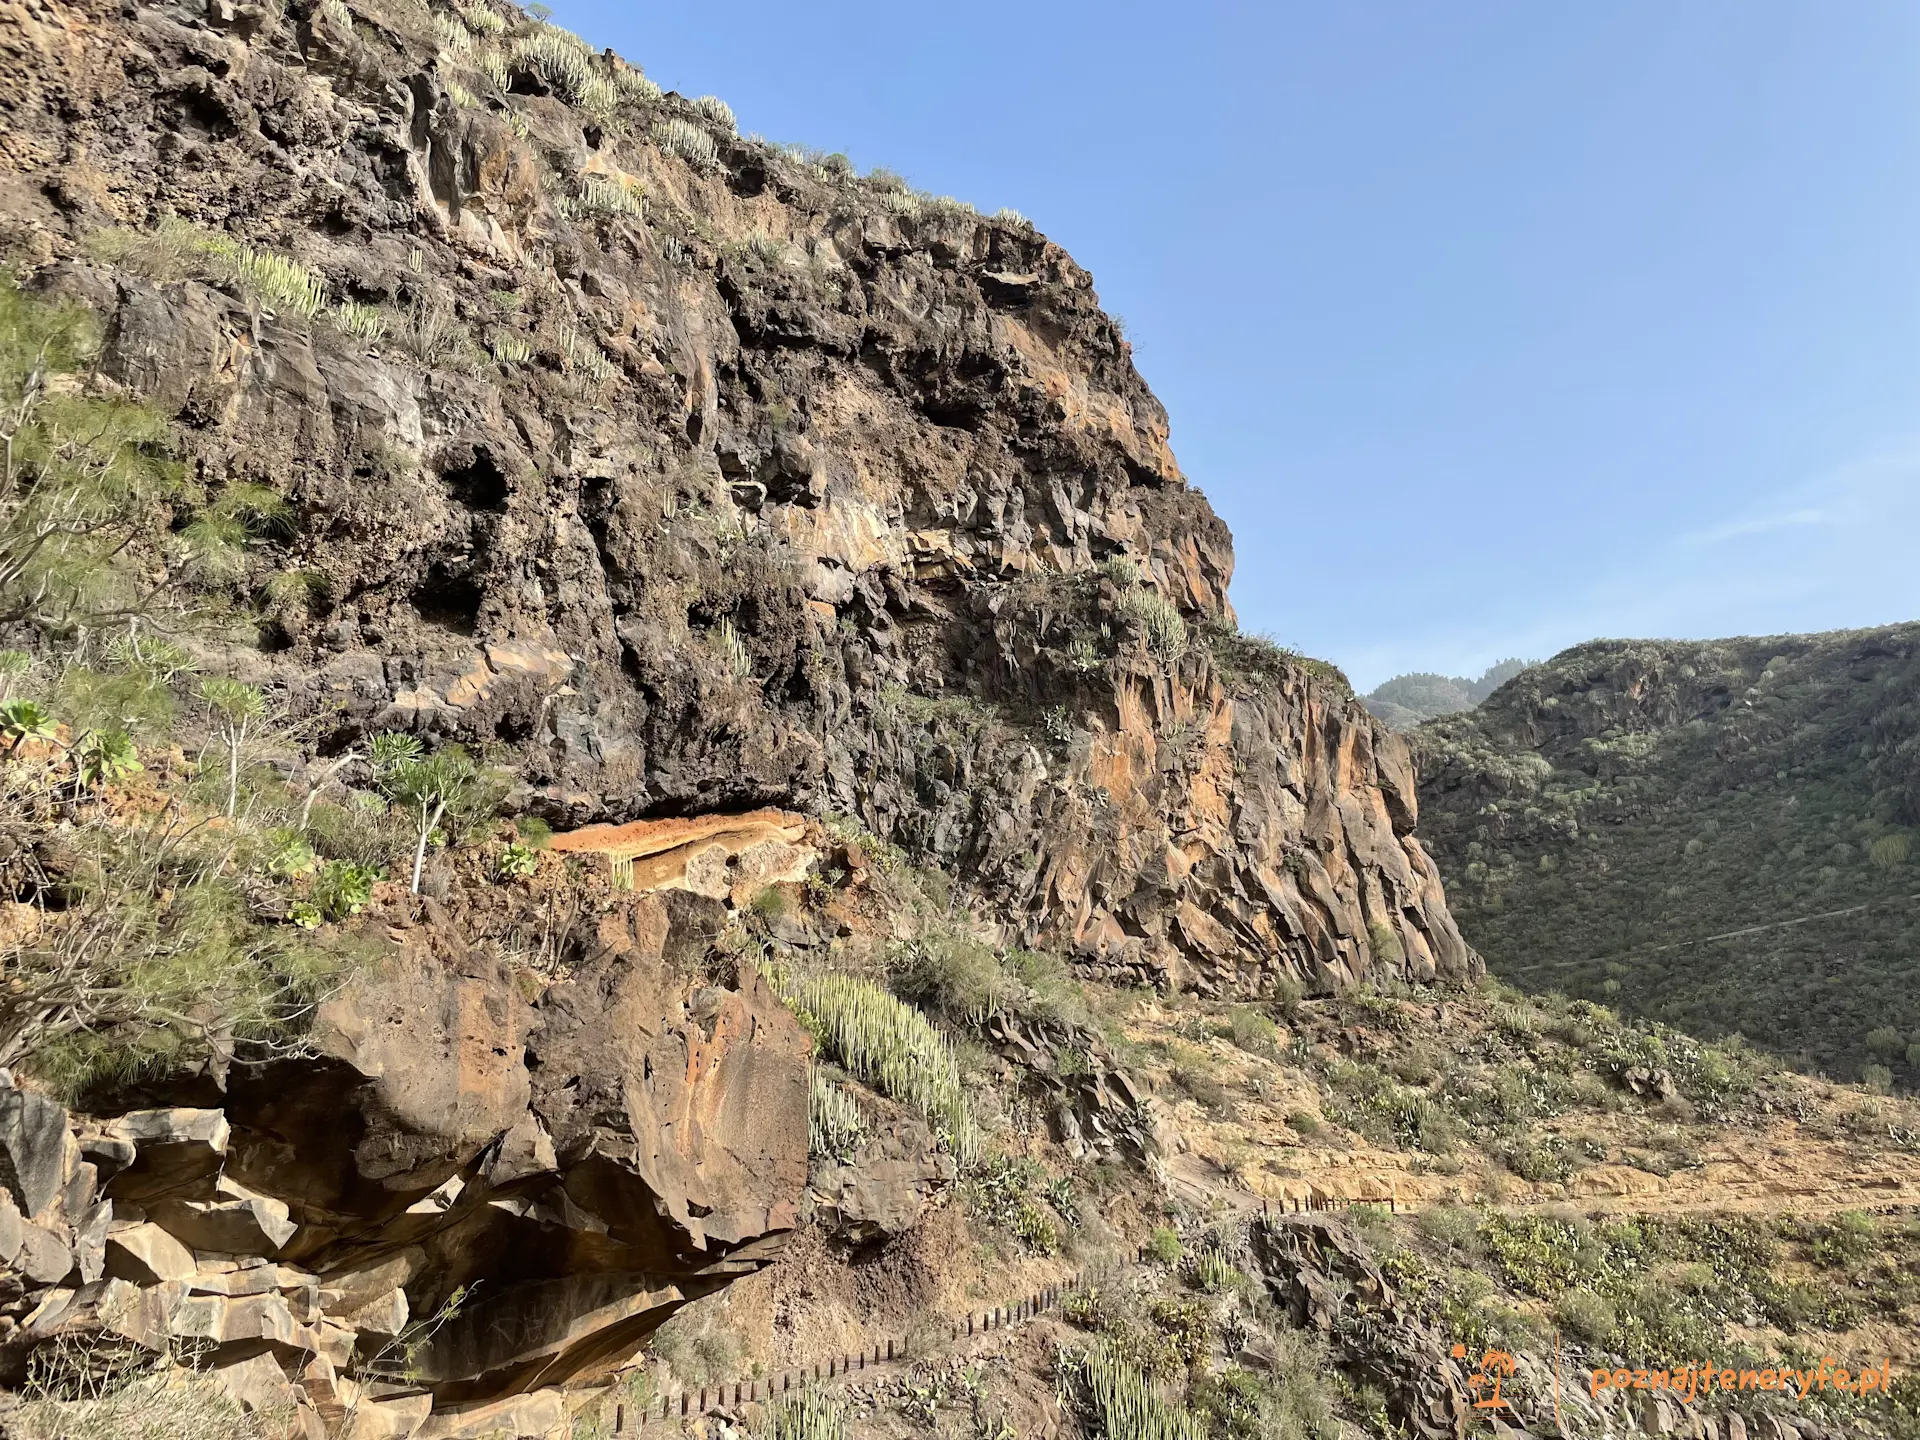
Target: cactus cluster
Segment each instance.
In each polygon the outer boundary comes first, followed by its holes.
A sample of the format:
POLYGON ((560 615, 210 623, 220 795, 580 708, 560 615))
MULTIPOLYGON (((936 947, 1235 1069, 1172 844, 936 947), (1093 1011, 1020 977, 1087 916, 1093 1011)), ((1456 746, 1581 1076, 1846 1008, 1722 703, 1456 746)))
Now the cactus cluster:
POLYGON ((771 1440, 845 1440, 845 1422, 838 1405, 826 1396, 808 1390, 784 1401, 773 1410, 771 1440))
POLYGON ((1168 1400, 1143 1373, 1101 1345, 1084 1352, 1062 1355, 1060 1363, 1066 1379, 1098 1423, 1099 1433, 1111 1440, 1206 1440, 1207 1426, 1183 1406, 1168 1400))
POLYGON ((1124 590, 1115 603, 1115 611, 1136 628, 1153 654, 1165 661, 1177 660, 1185 651, 1188 641, 1187 626, 1178 609, 1158 592, 1142 588, 1124 590))
POLYGON ((855 1076, 920 1113, 962 1164, 970 1164, 977 1156, 981 1137, 960 1077, 951 1043, 924 1015, 866 979, 843 973, 788 975, 777 972, 771 977, 775 987, 813 1033, 822 1048, 855 1076))

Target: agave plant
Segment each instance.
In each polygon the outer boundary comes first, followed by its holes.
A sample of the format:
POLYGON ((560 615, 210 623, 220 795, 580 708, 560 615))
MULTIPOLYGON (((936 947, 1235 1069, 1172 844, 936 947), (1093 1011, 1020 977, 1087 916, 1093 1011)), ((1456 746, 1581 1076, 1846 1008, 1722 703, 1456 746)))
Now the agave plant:
POLYGON ((51 741, 56 738, 56 723, 51 715, 35 702, 21 698, 0 703, 0 736, 4 736, 8 742, 7 754, 11 754, 27 741, 51 741))

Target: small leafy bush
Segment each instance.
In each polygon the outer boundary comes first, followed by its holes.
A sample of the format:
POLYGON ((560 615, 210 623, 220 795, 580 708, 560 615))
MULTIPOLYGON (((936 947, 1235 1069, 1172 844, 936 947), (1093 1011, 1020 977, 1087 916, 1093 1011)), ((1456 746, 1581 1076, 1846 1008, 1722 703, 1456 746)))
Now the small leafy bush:
POLYGON ((518 840, 509 843, 502 852, 498 864, 499 873, 503 879, 517 879, 532 875, 538 867, 538 850, 518 840))
POLYGON ((1235 1006, 1230 1014, 1231 1035, 1235 1045, 1254 1054, 1270 1055, 1277 1049, 1279 1035, 1278 1026, 1264 1014, 1248 1005, 1235 1006))
POLYGON ((373 884, 380 878, 378 872, 367 866, 344 860, 329 860, 322 866, 313 886, 312 898, 326 918, 337 921, 357 915, 371 902, 373 884))
POLYGON ((1170 1227, 1163 1226, 1153 1229, 1145 1246, 1148 1257, 1161 1265, 1170 1267, 1179 1263, 1183 1250, 1177 1232, 1170 1227))
POLYGON ((1422 1234, 1451 1250, 1470 1253, 1477 1247, 1481 1218, 1477 1211, 1463 1206, 1441 1205, 1417 1211, 1415 1224, 1422 1234))
POLYGON ((71 1095, 100 1079, 131 1079, 201 1057, 221 1034, 240 1047, 295 1044, 315 999, 355 961, 348 950, 310 938, 297 929, 255 922, 236 874, 231 836, 161 818, 140 829, 87 828, 74 837, 78 853, 66 907, 29 935, 11 942, 0 954, 8 985, 0 994, 0 1066, 27 1063, 47 1083, 71 1095))
POLYGON ((1556 1303, 1554 1309, 1554 1318, 1566 1330, 1595 1345, 1604 1345, 1613 1338, 1618 1325, 1618 1318, 1612 1305, 1591 1290, 1574 1288, 1564 1293, 1556 1303))

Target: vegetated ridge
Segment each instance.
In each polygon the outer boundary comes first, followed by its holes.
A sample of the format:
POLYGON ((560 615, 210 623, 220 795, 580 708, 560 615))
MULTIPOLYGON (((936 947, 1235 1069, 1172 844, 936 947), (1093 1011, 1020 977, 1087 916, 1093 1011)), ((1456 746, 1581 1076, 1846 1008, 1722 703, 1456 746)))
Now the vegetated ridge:
POLYGON ((1394 729, 1404 731, 1432 718, 1474 708, 1509 680, 1537 662, 1506 658, 1488 667, 1478 678, 1450 677, 1428 672, 1407 673, 1392 677, 1367 694, 1365 702, 1370 712, 1394 729))
POLYGON ((1920 817, 1920 625, 1708 642, 1599 642, 1574 648, 1521 675, 1472 712, 1431 722, 1416 732, 1424 831, 1440 857, 1453 904, 1497 971, 1514 982, 1566 989, 1709 1036, 1736 1033, 1834 1072, 1911 1086, 1920 1081, 1920 992, 1914 984, 1920 917, 1912 832, 1920 817))

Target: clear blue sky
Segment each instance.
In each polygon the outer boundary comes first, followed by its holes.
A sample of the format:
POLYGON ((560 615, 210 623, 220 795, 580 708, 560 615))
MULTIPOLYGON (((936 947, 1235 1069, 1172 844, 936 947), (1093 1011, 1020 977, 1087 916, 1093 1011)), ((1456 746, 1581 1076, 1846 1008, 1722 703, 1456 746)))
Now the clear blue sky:
POLYGON ((1104 305, 1125 318, 1141 369, 1171 413, 1177 455, 1234 529, 1241 566, 1233 591, 1243 626, 1343 664, 1362 689, 1404 669, 1474 672, 1504 654, 1539 656, 1598 635, 1712 637, 1920 619, 1920 5, 1910 0, 1270 0, 1267 4, 979 0, 963 7, 885 0, 697 5, 564 0, 554 19, 641 65, 666 88, 727 98, 746 131, 846 151, 860 166, 887 165, 926 190, 1024 212, 1093 272, 1104 305))

